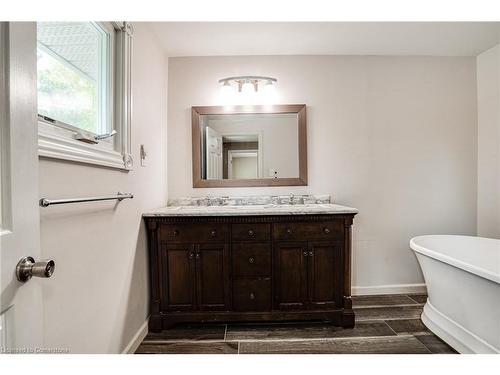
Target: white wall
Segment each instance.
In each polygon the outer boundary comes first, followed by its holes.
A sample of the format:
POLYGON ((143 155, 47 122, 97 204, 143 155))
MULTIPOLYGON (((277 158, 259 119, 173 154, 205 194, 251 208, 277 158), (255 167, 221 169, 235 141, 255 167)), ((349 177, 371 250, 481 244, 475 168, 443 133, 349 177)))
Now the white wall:
POLYGON ((43 257, 56 260, 56 271, 51 279, 45 282, 44 301, 45 347, 67 348, 73 353, 117 353, 124 349, 145 321, 148 314, 148 281, 146 235, 141 215, 144 210, 166 204, 166 113, 167 65, 163 54, 144 26, 136 24, 133 40, 133 83, 132 150, 135 163, 134 170, 128 173, 116 170, 45 159, 40 160, 40 196, 53 198, 106 195, 120 191, 134 193, 134 200, 125 200, 118 204, 107 202, 57 206, 41 209, 41 240, 43 257), (148 153, 147 167, 140 167, 139 144, 144 144, 148 153))
POLYGON ((477 203, 478 215, 477 227, 479 236, 495 238, 500 238, 500 44, 477 56, 477 83, 478 117, 478 199, 477 203))
POLYGON ((360 210, 354 221, 353 284, 357 293, 403 290, 383 286, 423 283, 423 279, 418 264, 407 243, 412 236, 430 233, 476 234, 476 196, 477 128, 475 59, 466 57, 365 57, 333 56, 243 56, 237 57, 169 58, 168 133, 168 159, 169 197, 212 195, 313 193, 333 195, 335 202, 356 207, 360 210), (279 103, 307 103, 309 187, 193 189, 191 175, 191 146, 190 107, 194 105, 219 105, 217 79, 243 74, 268 75, 278 78, 279 103))

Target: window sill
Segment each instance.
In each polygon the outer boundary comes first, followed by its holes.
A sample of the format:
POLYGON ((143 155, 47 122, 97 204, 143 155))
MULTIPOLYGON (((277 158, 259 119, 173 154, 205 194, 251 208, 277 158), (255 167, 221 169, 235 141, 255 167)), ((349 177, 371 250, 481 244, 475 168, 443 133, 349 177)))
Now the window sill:
POLYGON ((130 155, 114 150, 111 142, 101 142, 95 145, 91 145, 77 140, 71 139, 65 131, 61 129, 56 130, 54 126, 48 125, 42 122, 38 122, 38 153, 40 157, 52 158, 106 167, 119 169, 128 171, 132 169, 132 159, 130 155))

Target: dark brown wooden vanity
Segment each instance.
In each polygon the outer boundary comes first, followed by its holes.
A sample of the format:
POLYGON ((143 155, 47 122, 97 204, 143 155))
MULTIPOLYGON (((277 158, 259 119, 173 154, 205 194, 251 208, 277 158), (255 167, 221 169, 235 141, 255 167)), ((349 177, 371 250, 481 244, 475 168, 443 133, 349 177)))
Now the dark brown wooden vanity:
POLYGON ((354 316, 351 300, 351 229, 354 213, 343 214, 322 214, 250 216, 145 216, 149 241, 150 275, 150 311, 149 330, 154 331, 166 329, 179 322, 262 322, 316 320, 327 321, 337 326, 354 327, 354 316))

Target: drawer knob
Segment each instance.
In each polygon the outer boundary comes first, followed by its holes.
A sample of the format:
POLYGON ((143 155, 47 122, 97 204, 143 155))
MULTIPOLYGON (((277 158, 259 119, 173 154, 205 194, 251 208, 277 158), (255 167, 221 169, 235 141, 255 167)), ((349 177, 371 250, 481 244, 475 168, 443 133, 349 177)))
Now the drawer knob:
POLYGON ((252 257, 251 256, 248 260, 250 264, 253 264, 255 261, 256 260, 252 257))
POLYGON ((249 297, 252 301, 253 299, 254 301, 255 297, 254 293, 250 293, 249 297))
POLYGON ((326 227, 323 229, 323 230, 325 234, 329 234, 330 233, 330 229, 326 227))
POLYGON ((210 232, 210 236, 213 237, 215 237, 217 233, 216 230, 211 230, 210 232))
POLYGON ((173 236, 178 236, 179 234, 179 230, 174 230, 173 232, 173 236))
POLYGON ((256 234, 255 233, 253 230, 249 230, 248 233, 249 236, 252 237, 256 234))
POLYGON ((291 234, 292 233, 292 229, 288 228, 287 227, 286 232, 287 234, 291 234))

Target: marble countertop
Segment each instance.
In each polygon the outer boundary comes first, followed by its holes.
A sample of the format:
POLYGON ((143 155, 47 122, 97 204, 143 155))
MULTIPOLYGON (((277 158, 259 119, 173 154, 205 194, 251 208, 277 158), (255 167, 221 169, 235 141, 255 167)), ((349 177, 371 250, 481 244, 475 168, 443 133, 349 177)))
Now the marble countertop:
POLYGON ((143 213, 143 217, 154 217, 191 216, 248 216, 281 215, 297 215, 320 214, 355 214, 359 211, 355 208, 334 204, 326 203, 328 204, 296 204, 292 205, 284 204, 244 205, 212 206, 169 206, 149 211, 143 213))

